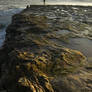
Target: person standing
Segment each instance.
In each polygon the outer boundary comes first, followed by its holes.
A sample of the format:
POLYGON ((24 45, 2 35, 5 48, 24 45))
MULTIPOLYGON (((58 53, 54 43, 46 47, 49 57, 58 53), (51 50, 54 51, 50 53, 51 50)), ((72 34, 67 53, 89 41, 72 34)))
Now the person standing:
POLYGON ((45 0, 43 0, 44 6, 45 4, 45 0))

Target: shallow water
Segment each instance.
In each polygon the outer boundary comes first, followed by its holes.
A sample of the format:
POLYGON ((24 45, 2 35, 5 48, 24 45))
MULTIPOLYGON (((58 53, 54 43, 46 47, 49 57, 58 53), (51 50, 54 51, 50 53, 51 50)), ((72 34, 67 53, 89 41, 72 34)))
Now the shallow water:
POLYGON ((61 34, 62 35, 66 35, 70 33, 70 31, 66 30, 58 30, 56 33, 60 35, 61 34))
POLYGON ((0 13, 1 17, 0 15, 0 24, 2 24, 6 26, 2 29, 0 29, 0 47, 3 45, 5 38, 6 31, 5 31, 7 27, 11 22, 12 17, 11 19, 12 15, 13 15, 20 12, 22 9, 20 9, 22 8, 16 9, 6 10, 1 10, 0 13))
POLYGON ((5 36, 6 32, 5 31, 7 26, 11 23, 11 19, 12 15, 13 15, 20 12, 20 11, 24 9, 29 2, 31 0, 21 0, 23 1, 17 0, 0 0, 0 24, 4 24, 5 26, 5 28, 1 29, 0 30, 0 48, 2 46, 5 39, 5 36))
POLYGON ((63 45, 69 48, 81 51, 85 56, 87 56, 89 62, 92 62, 92 40, 90 40, 86 38, 74 38, 70 39, 70 40, 69 44, 65 44, 63 45))

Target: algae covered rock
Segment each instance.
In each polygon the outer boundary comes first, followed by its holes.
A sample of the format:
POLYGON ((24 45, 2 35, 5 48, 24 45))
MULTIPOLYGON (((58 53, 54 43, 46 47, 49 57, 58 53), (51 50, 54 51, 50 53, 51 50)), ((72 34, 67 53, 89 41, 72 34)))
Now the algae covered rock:
POLYGON ((16 24, 17 24, 17 26, 21 26, 20 22, 21 24, 22 22, 22 26, 23 24, 26 28, 27 30, 27 26, 29 26, 28 29, 33 32, 47 31, 45 30, 48 29, 47 18, 48 17, 42 16, 36 16, 31 14, 23 13, 21 14, 17 14, 13 16, 13 21, 12 22, 16 24), (18 24, 19 24, 20 25, 18 25, 18 24))
POLYGON ((47 76, 39 70, 37 68, 35 64, 28 63, 17 65, 15 66, 14 64, 11 71, 11 67, 8 67, 9 70, 7 74, 5 75, 8 77, 4 78, 3 85, 5 89, 11 92, 17 92, 15 91, 20 92, 20 91, 25 92, 54 92, 54 90, 52 88, 51 84, 50 84, 47 76))
MULTIPOLYGON (((43 16, 38 16, 30 14, 30 12, 28 13, 22 12, 19 14, 17 14, 13 16, 13 18, 12 22, 8 27, 6 31, 6 38, 5 43, 3 47, 4 54, 2 58, 4 58, 5 59, 1 59, 3 63, 1 66, 1 70, 0 87, 1 91, 3 90, 7 90, 7 92, 65 92, 63 89, 69 88, 66 86, 69 86, 70 91, 66 91, 69 92, 73 92, 70 84, 71 84, 68 79, 68 76, 79 76, 78 78, 81 78, 81 72, 79 75, 75 73, 84 66, 85 66, 86 62, 86 58, 81 52, 74 50, 69 49, 57 44, 57 41, 52 42, 54 41, 52 40, 57 38, 58 41, 58 34, 55 34, 51 28, 51 25, 46 22, 48 22, 48 18, 43 16), (68 83, 68 84, 66 83, 67 81, 68 83), (58 87, 56 86, 57 84, 58 86, 58 87), (60 82, 60 87, 59 85, 60 82), (63 84, 62 82, 63 80, 63 84)), ((73 80, 74 77, 72 77, 72 80, 74 85, 74 90, 78 88, 77 87, 75 80, 73 80)), ((85 87, 83 85, 83 91, 85 87)), ((87 76, 87 74, 84 75, 87 76)), ((80 79, 81 81, 83 80, 81 79, 80 79)), ((77 84, 80 85, 80 83, 77 84)))
POLYGON ((58 77, 53 80, 51 80, 54 90, 56 90, 56 92, 91 92, 92 90, 92 71, 87 70, 89 71, 79 68, 79 70, 74 73, 70 74, 65 77, 59 78, 61 77, 58 77))
POLYGON ((66 64, 74 66, 77 66, 84 63, 85 65, 86 58, 82 53, 76 50, 72 50, 67 48, 63 50, 65 51, 61 53, 63 54, 61 55, 63 59, 66 63, 66 64), (83 63, 83 61, 84 61, 84 62, 83 63))

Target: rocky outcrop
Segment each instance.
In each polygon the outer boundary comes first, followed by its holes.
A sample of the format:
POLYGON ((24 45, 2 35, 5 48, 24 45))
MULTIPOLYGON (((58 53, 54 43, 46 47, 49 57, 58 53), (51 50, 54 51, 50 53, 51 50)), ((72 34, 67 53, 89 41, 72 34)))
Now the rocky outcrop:
POLYGON ((1 67, 0 86, 0 91, 3 92, 3 91, 10 92, 66 92, 66 88, 68 92, 90 92, 92 91, 91 78, 91 72, 89 73, 86 69, 82 68, 87 64, 86 59, 86 58, 81 52, 63 47, 63 46, 56 43, 58 42, 54 40, 56 39, 60 41, 60 39, 62 40, 61 36, 54 32, 53 27, 48 23, 49 19, 47 17, 43 16, 39 16, 33 15, 29 13, 22 12, 22 13, 14 15, 13 18, 12 22, 8 27, 6 31, 6 39, 3 48, 0 53, 2 53, 0 57, 2 64, 1 62, 1 67), (88 87, 87 91, 83 91, 87 88, 88 87), (89 81, 89 87, 87 84, 89 81), (83 73, 81 72, 79 71, 83 71, 83 73), (84 84, 84 85, 81 84, 85 83, 84 84), (80 87, 79 89, 77 88, 80 87))
POLYGON ((79 68, 81 69, 79 71, 75 71, 77 72, 72 74, 65 76, 67 77, 60 78, 62 77, 55 78, 57 79, 52 80, 52 84, 54 87, 56 91, 57 92, 91 92, 92 90, 92 78, 91 80, 92 76, 92 71, 79 68))

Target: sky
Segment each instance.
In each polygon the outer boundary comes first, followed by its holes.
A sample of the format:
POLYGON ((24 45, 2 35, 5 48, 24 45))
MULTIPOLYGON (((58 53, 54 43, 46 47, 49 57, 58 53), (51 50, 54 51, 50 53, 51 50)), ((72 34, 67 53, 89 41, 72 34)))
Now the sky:
MULTIPOLYGON (((83 6, 87 5, 92 6, 92 0, 46 0, 47 4, 61 4, 72 5, 70 4, 75 5, 85 5, 83 6)), ((41 1, 42 1, 43 0, 41 0, 41 1)))
MULTIPOLYGON (((84 5, 82 4, 87 5, 91 5, 92 7, 92 0, 46 0, 46 4, 63 4, 70 5, 68 4, 73 5, 73 4, 76 5, 84 5)), ((21 4, 19 5, 24 4, 43 4, 43 0, 0 0, 0 5, 4 5, 3 4, 7 5, 11 3, 12 4, 16 4, 14 5, 19 4, 21 4)))
POLYGON ((45 1, 50 1, 55 2, 53 1, 57 2, 55 1, 60 2, 66 2, 64 1, 71 2, 92 2, 92 0, 47 0, 45 1))
POLYGON ((89 2, 90 3, 91 2, 92 4, 92 0, 45 0, 48 2, 89 2))

